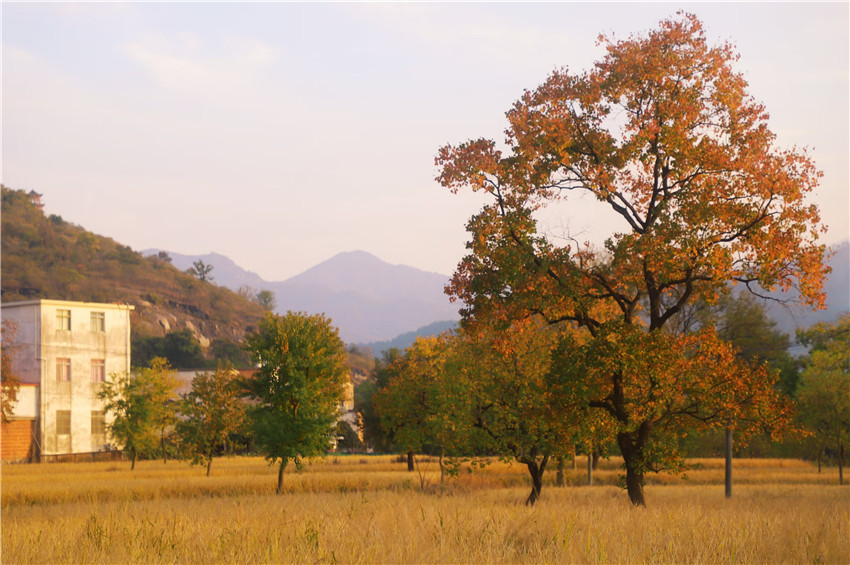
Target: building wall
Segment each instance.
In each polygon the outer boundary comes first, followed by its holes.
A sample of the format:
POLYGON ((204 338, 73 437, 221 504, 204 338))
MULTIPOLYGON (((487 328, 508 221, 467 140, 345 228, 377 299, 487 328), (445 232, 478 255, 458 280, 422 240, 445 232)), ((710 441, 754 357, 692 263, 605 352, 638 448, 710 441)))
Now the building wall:
POLYGON ((22 383, 18 391, 16 401, 13 406, 12 412, 15 419, 27 419, 34 420, 38 419, 39 413, 39 404, 40 394, 38 385, 29 383, 22 383))
POLYGON ((14 327, 14 338, 17 348, 13 356, 13 370, 22 383, 39 384, 41 379, 40 351, 41 333, 40 327, 41 323, 38 301, 33 302, 11 303, 2 305, 2 320, 11 322, 14 327))
POLYGON ((102 449, 107 439, 103 436, 92 436, 93 412, 103 412, 103 405, 95 396, 102 385, 93 381, 93 361, 103 362, 103 379, 109 379, 111 374, 124 374, 130 371, 130 306, 110 304, 42 300, 3 304, 3 318, 17 320, 16 341, 21 347, 16 354, 15 366, 22 382, 40 383, 40 440, 42 454, 83 453, 102 449), (70 374, 67 381, 60 380, 60 360, 69 360, 70 374), (62 328, 60 311, 71 314, 69 328, 62 328), (102 324, 92 322, 92 313, 102 314, 102 324))
POLYGON ((354 386, 351 380, 351 377, 349 373, 348 379, 343 385, 343 398, 341 404, 341 409, 344 411, 350 411, 354 410, 354 386))
POLYGON ((37 455, 37 449, 35 439, 35 435, 37 432, 37 425, 35 419, 24 419, 20 420, 11 420, 7 422, 0 422, 0 459, 5 462, 24 461, 31 461, 35 459, 37 455))

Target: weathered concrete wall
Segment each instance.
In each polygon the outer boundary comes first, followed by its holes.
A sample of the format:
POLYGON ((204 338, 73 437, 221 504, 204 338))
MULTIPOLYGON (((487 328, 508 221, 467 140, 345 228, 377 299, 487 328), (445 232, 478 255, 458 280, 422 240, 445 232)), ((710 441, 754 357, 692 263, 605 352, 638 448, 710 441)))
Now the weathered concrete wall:
POLYGON ((15 373, 23 383, 39 384, 41 379, 40 348, 41 331, 40 326, 41 322, 38 302, 29 302, 2 304, 2 320, 11 322, 14 328, 14 341, 17 347, 12 358, 12 366, 15 373))

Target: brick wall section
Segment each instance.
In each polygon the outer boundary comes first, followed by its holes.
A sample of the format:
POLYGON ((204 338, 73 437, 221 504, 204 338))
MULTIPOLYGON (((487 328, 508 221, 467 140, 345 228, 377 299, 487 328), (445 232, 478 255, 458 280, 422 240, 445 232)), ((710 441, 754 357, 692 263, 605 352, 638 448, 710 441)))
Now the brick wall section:
POLYGON ((32 444, 33 438, 32 429, 35 423, 34 420, 15 420, 0 423, 0 458, 3 461, 16 461, 27 460, 32 454, 32 444))

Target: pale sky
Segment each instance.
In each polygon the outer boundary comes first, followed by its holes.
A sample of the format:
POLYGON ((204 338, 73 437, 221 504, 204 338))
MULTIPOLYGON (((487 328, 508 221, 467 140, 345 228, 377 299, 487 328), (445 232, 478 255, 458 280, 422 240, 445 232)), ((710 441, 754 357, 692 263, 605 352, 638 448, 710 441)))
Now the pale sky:
MULTIPOLYGON (((620 38, 655 27, 658 21, 684 8, 700 17, 712 42, 735 42, 751 94, 766 105, 780 145, 808 147, 825 176, 814 198, 830 231, 824 241, 837 242, 850 236, 848 51, 849 3, 513 3, 325 3, 2 3, 2 183, 11 188, 43 192, 46 211, 138 250, 155 247, 187 254, 221 253, 270 281, 286 279, 342 251, 365 250, 388 262, 449 275, 464 254, 465 222, 484 202, 478 195, 452 195, 435 182, 434 156, 441 145, 484 136, 503 140, 504 114, 525 89, 534 89, 558 66, 582 72, 603 54, 595 39, 601 31, 620 38)), ((611 231, 582 201, 571 202, 561 224, 598 242, 611 231)))

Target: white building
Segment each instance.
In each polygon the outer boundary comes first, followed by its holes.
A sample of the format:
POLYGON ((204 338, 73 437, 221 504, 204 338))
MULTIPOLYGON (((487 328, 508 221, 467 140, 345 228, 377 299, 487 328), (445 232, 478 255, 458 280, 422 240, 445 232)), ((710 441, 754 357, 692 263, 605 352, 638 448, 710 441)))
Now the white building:
MULTIPOLYGON (((130 316, 133 306, 127 305, 46 300, 32 300, 2 304, 2 320, 14 326, 14 343, 18 346, 13 355, 13 367, 22 384, 18 403, 9 422, 3 424, 3 443, 12 446, 20 443, 20 436, 28 426, 31 443, 26 460, 39 460, 42 456, 96 452, 106 448, 105 419, 102 403, 95 397, 102 383, 112 373, 130 374, 130 316), (28 420, 29 425, 11 425, 28 420)), ((9 454, 4 448, 3 459, 20 459, 20 448, 17 454, 9 454)))

